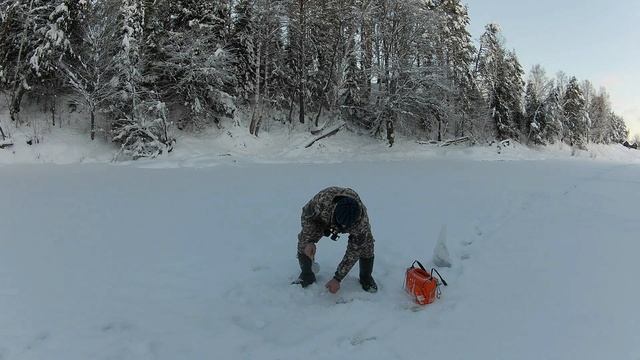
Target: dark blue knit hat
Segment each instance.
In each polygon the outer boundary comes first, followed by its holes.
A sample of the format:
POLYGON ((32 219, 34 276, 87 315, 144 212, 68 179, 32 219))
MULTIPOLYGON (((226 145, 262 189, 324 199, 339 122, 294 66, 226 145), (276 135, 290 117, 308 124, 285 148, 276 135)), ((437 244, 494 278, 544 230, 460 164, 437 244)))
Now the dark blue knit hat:
POLYGON ((340 197, 336 203, 336 206, 334 212, 334 221, 339 229, 347 229, 354 225, 360 216, 361 210, 359 205, 357 201, 350 197, 344 196, 346 197, 340 197))

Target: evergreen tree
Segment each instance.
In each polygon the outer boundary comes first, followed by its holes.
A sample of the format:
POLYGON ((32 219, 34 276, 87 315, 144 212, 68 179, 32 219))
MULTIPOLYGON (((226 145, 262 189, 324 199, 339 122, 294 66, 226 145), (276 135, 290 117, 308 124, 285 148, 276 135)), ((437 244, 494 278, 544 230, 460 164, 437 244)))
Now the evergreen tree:
POLYGON ((545 123, 543 108, 543 102, 536 90, 535 85, 532 81, 529 81, 526 86, 525 99, 525 109, 526 133, 529 140, 535 144, 545 144, 542 135, 543 127, 545 123))
POLYGON ((160 55, 149 63, 149 73, 154 74, 159 99, 167 104, 175 117, 178 128, 183 129, 192 128, 197 129, 210 124, 219 124, 223 117, 232 117, 235 110, 235 101, 230 93, 233 80, 233 71, 231 58, 225 47, 226 39, 221 38, 228 32, 228 1, 214 2, 204 2, 192 0, 181 0, 173 2, 167 2, 160 13, 166 22, 166 32, 159 33, 156 39, 160 55))
POLYGON ((144 7, 142 0, 121 0, 118 11, 118 30, 116 37, 119 44, 112 70, 113 75, 112 82, 115 91, 110 105, 111 117, 116 122, 122 119, 136 120, 137 107, 141 103, 144 91, 142 87, 142 59, 144 7))
POLYGON ((607 143, 623 143, 627 139, 629 135, 629 131, 625 123, 623 118, 612 112, 609 115, 609 130, 607 138, 607 143))
POLYGON ((144 30, 145 9, 144 4, 146 0, 121 0, 118 10, 116 39, 119 45, 115 55, 113 67, 109 70, 113 75, 111 82, 114 94, 109 98, 109 114, 112 121, 111 128, 112 140, 121 146, 121 152, 135 159, 142 157, 153 157, 172 150, 174 140, 169 137, 166 106, 157 93, 146 88, 143 77, 145 41, 144 30))
POLYGON ((515 54, 506 52, 504 48, 504 41, 501 36, 499 26, 495 24, 488 24, 481 38, 481 48, 478 60, 478 73, 481 81, 484 94, 489 104, 491 116, 494 123, 497 139, 505 139, 515 137, 519 134, 517 120, 521 113, 522 79, 522 71, 515 54))
POLYGON ((0 78, 3 88, 9 90, 10 96, 9 112, 13 121, 19 122, 18 115, 21 109, 22 98, 25 94, 48 79, 56 69, 56 65, 64 55, 71 51, 70 43, 67 32, 71 17, 67 3, 62 0, 53 1, 45 0, 0 0, 0 55, 0 78))
POLYGON ((253 14, 255 2, 251 0, 239 0, 235 7, 235 18, 232 37, 230 43, 230 50, 234 57, 236 88, 235 92, 242 101, 247 102, 254 92, 256 59, 255 47, 254 42, 256 29, 254 25, 254 19, 253 14))
POLYGON ((563 107, 563 100, 561 96, 562 90, 556 86, 547 101, 545 101, 545 109, 547 109, 547 115, 544 116, 548 121, 544 133, 544 137, 548 143, 554 143, 557 141, 564 139, 565 129, 565 115, 563 107))
POLYGON ((543 144, 554 141, 547 128, 553 126, 553 118, 554 114, 551 110, 555 101, 555 94, 553 91, 553 82, 547 78, 545 71, 540 65, 534 65, 531 70, 526 89, 525 100, 525 121, 524 132, 529 140, 536 144, 543 144))
POLYGON ((505 79, 508 87, 509 101, 509 108, 511 112, 511 117, 512 121, 516 127, 516 133, 525 133, 527 130, 524 117, 523 100, 524 88, 525 84, 523 78, 524 72, 514 51, 512 51, 507 53, 505 60, 507 78, 505 79))
POLYGON ((349 115, 353 116, 357 115, 359 109, 363 104, 361 96, 360 82, 358 78, 360 74, 359 70, 357 66, 357 61, 354 53, 352 53, 348 56, 345 70, 344 95, 344 99, 343 104, 346 108, 349 115))
POLYGON ((427 6, 437 12, 433 16, 438 16, 441 24, 438 28, 438 34, 436 38, 440 44, 434 45, 440 49, 441 63, 448 68, 449 75, 455 88, 454 100, 456 109, 455 113, 460 115, 454 120, 456 127, 455 131, 457 135, 464 136, 469 129, 473 102, 477 89, 471 72, 475 53, 471 35, 468 29, 470 22, 467 7, 458 0, 436 0, 426 2, 427 6))
POLYGON ((142 46, 144 55, 141 60, 142 62, 141 66, 144 86, 149 89, 155 92, 159 92, 159 85, 165 82, 162 73, 158 73, 154 71, 154 62, 162 61, 166 55, 163 48, 161 47, 163 40, 168 37, 168 32, 170 31, 171 17, 169 10, 170 5, 174 1, 158 0, 143 0, 143 5, 145 10, 144 15, 143 41, 142 46))
POLYGON ((584 148, 587 142, 590 123, 585 107, 585 100, 576 78, 572 77, 567 85, 566 91, 565 91, 563 108, 565 117, 565 140, 572 146, 576 146, 579 148, 584 148))

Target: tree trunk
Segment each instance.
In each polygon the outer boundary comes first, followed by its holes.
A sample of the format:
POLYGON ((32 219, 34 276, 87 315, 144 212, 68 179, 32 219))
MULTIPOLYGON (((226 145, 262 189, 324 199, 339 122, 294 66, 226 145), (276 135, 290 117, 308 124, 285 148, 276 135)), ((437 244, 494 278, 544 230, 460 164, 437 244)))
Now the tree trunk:
POLYGON ((293 123, 292 122, 293 105, 294 101, 294 97, 292 97, 290 103, 289 107, 288 120, 289 124, 293 123))
POLYGON ((364 96, 368 104, 371 92, 371 71, 373 63, 373 50, 372 41, 373 31, 369 22, 369 18, 363 19, 362 32, 363 55, 361 59, 362 63, 361 68, 364 74, 365 83, 364 86, 364 96))
POLYGON ((260 130, 263 119, 264 111, 264 99, 267 98, 267 100, 269 95, 268 90, 268 76, 269 72, 268 65, 269 65, 268 61, 266 62, 265 63, 265 77, 263 83, 264 94, 263 95, 259 100, 259 115, 258 120, 256 125, 255 134, 257 137, 260 130))
POLYGON ((305 148, 308 148, 312 146, 317 141, 333 135, 337 133, 345 124, 342 120, 341 122, 335 125, 328 129, 324 130, 324 132, 313 139, 308 143, 305 146, 305 148))
POLYGON ((91 140, 93 141, 95 138, 95 109, 92 107, 90 111, 91 121, 90 128, 91 140))
POLYGON ((304 0, 299 0, 300 20, 299 48, 299 112, 299 119, 300 123, 304 123, 305 121, 304 94, 305 90, 305 75, 304 52, 305 23, 304 4, 304 0))
POLYGON ((52 118, 52 126, 55 127, 55 120, 56 102, 56 95, 53 95, 52 97, 52 101, 50 109, 52 118))
MULTIPOLYGON (((342 39, 342 32, 340 31, 342 27, 342 22, 340 22, 338 26, 338 32, 340 35, 336 37, 336 40, 333 47, 332 55, 329 72, 329 75, 326 80, 325 84, 323 88, 323 95, 324 97, 320 100, 319 109, 315 119, 315 126, 318 127, 319 119, 321 115, 322 111, 323 105, 327 99, 326 93, 333 78, 334 70, 335 65, 336 67, 338 49, 340 42, 342 39)), ((329 101, 326 101, 329 106, 330 106, 329 101)))
POLYGON ((258 114, 258 116, 255 127, 255 136, 258 136, 260 129, 261 124, 263 116, 263 113, 261 108, 260 107, 258 114))
POLYGON ((20 111, 22 98, 26 91, 25 90, 21 83, 16 90, 13 95, 9 109, 10 111, 10 116, 13 122, 19 125, 19 120, 18 115, 20 111))
POLYGON ((395 137, 393 121, 391 120, 387 120, 386 123, 386 128, 387 138, 389 145, 389 147, 392 147, 394 143, 395 137))
POLYGON ((259 112, 260 92, 260 74, 261 54, 262 46, 258 45, 258 52, 255 65, 255 78, 254 101, 254 107, 252 117, 250 124, 250 134, 257 136, 257 129, 258 125, 257 124, 258 120, 256 119, 260 116, 256 116, 256 112, 259 112))

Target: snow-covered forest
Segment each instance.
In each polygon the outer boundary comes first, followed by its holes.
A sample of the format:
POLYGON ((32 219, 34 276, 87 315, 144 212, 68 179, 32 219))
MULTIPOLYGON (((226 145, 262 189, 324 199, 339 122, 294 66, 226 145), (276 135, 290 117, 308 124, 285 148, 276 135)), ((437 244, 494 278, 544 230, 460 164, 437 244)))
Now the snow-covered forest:
POLYGON ((99 132, 132 157, 152 157, 180 145, 175 143, 175 132, 194 132, 210 127, 246 127, 246 132, 259 137, 266 121, 315 129, 328 121, 342 121, 393 146, 396 133, 416 138, 440 141, 467 136, 473 142, 512 139, 528 144, 542 145, 562 142, 581 149, 587 144, 623 142, 629 136, 623 119, 614 113, 606 90, 564 73, 549 74, 540 66, 534 66, 526 75, 515 50, 509 48, 499 25, 489 23, 480 39, 473 39, 468 29, 470 20, 465 4, 457 0, 35 0, 0 0, 0 85, 10 117, 0 126, 34 127, 44 120, 56 125, 56 113, 63 107, 82 107, 86 112, 87 137, 94 139, 99 132), (22 109, 30 102, 44 103, 42 117, 23 116, 22 109))

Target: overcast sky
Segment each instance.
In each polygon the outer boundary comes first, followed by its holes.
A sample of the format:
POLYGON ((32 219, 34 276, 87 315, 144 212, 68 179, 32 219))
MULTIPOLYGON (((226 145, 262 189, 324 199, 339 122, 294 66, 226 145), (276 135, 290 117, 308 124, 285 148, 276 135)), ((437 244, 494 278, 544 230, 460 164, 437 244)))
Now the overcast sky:
POLYGON ((640 0, 616 0, 612 1, 592 0, 545 0, 529 1, 505 0, 461 0, 468 5, 471 22, 471 32, 477 42, 486 24, 492 22, 500 24, 507 42, 507 48, 515 49, 527 75, 532 65, 540 63, 551 77, 561 70, 582 80, 587 79, 593 82, 595 87, 605 86, 610 94, 614 111, 623 116, 632 134, 640 134, 640 0))

